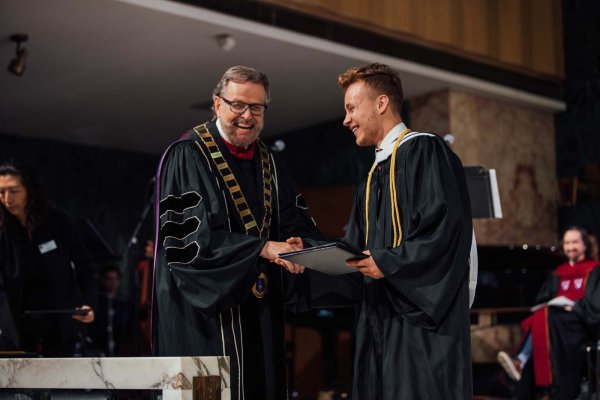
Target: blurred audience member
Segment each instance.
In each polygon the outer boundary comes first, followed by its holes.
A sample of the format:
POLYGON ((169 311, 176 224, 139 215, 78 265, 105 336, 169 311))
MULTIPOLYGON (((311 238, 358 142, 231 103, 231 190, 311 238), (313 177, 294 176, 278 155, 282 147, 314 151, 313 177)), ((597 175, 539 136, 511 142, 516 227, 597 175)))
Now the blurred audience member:
POLYGON ((122 355, 123 349, 123 345, 126 341, 126 335, 127 331, 126 327, 127 315, 126 301, 118 295, 121 279, 121 271, 116 265, 108 264, 102 270, 100 281, 100 289, 96 314, 96 319, 92 327, 90 336, 102 355, 111 356, 122 355))

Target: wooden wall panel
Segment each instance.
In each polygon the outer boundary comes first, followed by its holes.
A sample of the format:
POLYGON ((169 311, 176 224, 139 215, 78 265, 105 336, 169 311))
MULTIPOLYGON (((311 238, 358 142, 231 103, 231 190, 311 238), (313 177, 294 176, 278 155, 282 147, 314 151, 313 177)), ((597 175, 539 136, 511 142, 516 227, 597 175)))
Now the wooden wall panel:
POLYGON ((404 1, 396 2, 384 1, 381 5, 380 9, 384 10, 384 16, 383 25, 388 29, 408 33, 413 32, 415 24, 413 17, 413 12, 414 8, 411 2, 404 1))
POLYGON ((454 6, 451 2, 440 0, 423 0, 419 3, 419 8, 422 24, 418 27, 417 35, 429 41, 453 46, 451 29, 452 23, 450 19, 451 11, 454 6))
POLYGON ((380 0, 375 2, 367 0, 260 0, 325 18, 330 18, 406 40, 448 51, 479 60, 533 74, 541 74, 556 78, 564 78, 561 0, 380 0))
POLYGON ((551 75, 555 72, 556 68, 554 56, 555 47, 554 38, 554 18, 553 14, 555 10, 550 6, 552 2, 545 0, 531 0, 530 25, 532 60, 532 70, 540 71, 551 75))
POLYGON ((521 16, 521 10, 522 0, 503 0, 501 6, 498 7, 499 27, 499 52, 498 56, 500 61, 508 64, 519 65, 523 65, 524 61, 524 48, 522 40, 524 34, 523 23, 521 16))
POLYGON ((472 53, 484 55, 489 53, 490 47, 488 30, 490 22, 488 19, 488 13, 489 1, 485 0, 462 0, 460 5, 463 15, 464 22, 462 27, 463 35, 463 39, 462 43, 454 43, 455 46, 472 53))

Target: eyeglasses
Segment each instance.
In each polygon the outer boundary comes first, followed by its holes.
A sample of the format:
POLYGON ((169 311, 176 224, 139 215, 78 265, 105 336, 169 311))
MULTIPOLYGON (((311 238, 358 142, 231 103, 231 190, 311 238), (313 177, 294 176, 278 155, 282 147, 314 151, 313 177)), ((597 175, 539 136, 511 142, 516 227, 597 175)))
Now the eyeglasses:
POLYGON ((267 104, 247 104, 242 102, 232 101, 225 99, 224 97, 218 96, 220 98, 227 104, 230 106, 230 110, 234 113, 240 115, 245 113, 247 109, 250 109, 251 114, 254 116, 262 116, 267 108, 267 104))

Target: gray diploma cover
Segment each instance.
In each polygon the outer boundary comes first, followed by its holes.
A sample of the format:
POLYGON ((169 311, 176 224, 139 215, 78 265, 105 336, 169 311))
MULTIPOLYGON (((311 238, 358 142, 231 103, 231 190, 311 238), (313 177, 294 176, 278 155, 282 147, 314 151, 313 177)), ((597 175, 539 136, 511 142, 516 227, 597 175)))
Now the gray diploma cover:
POLYGON ((356 249, 343 243, 336 242, 304 249, 296 251, 283 253, 279 254, 279 257, 288 261, 331 275, 339 275, 357 272, 356 268, 347 266, 346 261, 366 258, 369 257, 356 249))

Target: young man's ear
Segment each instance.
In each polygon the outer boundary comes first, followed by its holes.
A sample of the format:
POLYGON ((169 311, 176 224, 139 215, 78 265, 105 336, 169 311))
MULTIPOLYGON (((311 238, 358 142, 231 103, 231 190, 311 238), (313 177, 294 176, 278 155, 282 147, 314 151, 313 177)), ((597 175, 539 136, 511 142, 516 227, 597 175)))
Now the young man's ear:
POLYGON ((386 95, 379 95, 377 99, 377 108, 379 113, 382 114, 388 109, 389 105, 389 97, 386 95))

